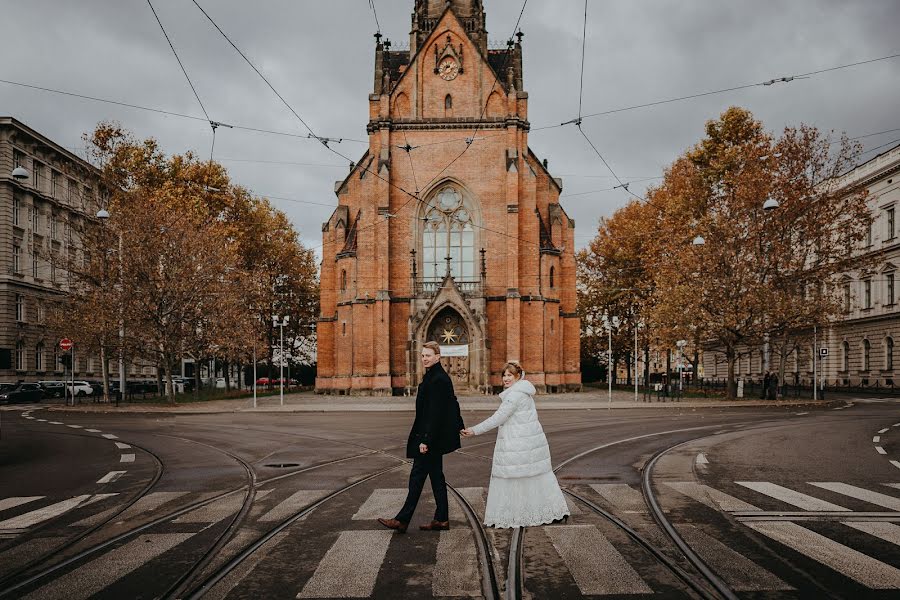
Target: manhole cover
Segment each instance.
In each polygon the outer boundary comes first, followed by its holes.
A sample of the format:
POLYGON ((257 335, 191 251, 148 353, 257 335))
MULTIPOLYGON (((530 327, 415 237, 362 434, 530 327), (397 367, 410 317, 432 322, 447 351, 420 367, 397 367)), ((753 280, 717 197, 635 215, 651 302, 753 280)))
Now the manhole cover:
POLYGON ((270 468, 288 468, 301 466, 297 463, 274 463, 272 464, 263 465, 270 468))

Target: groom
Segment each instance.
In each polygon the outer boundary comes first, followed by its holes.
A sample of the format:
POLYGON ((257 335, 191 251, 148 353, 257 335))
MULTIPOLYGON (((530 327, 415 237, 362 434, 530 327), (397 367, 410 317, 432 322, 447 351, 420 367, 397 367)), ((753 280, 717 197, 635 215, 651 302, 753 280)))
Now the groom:
POLYGON ((460 432, 464 427, 451 379, 440 364, 440 345, 431 340, 423 345, 421 359, 426 371, 418 390, 416 400, 416 416, 407 442, 407 457, 414 459, 409 479, 409 491, 404 505, 393 519, 378 518, 380 524, 404 534, 416 508, 426 478, 430 478, 436 505, 435 517, 430 523, 420 526, 421 531, 449 530, 449 513, 447 489, 442 466, 442 456, 460 448, 460 432))

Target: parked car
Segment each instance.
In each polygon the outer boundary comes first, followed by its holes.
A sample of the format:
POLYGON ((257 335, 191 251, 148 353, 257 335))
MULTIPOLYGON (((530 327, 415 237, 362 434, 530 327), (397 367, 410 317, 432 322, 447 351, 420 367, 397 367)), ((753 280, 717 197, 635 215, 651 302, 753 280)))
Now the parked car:
POLYGON ((66 392, 66 382, 53 380, 37 381, 37 384, 41 387, 44 392, 45 397, 50 398, 62 398, 66 392))
POLYGON ((92 394, 94 390, 90 383, 86 381, 74 381, 74 384, 70 383, 67 387, 71 390, 71 392, 74 396, 79 397, 87 396, 92 394))
POLYGON ((91 386, 92 391, 91 392, 91 396, 102 396, 103 394, 104 386, 102 381, 91 380, 86 382, 91 386))
POLYGON ((44 389, 37 383, 24 383, 19 385, 14 389, 0 393, 0 403, 36 402, 40 402, 44 397, 44 389))
POLYGON ((266 377, 262 377, 257 379, 256 384, 259 386, 266 386, 276 382, 274 381, 276 380, 271 380, 270 378, 266 377))

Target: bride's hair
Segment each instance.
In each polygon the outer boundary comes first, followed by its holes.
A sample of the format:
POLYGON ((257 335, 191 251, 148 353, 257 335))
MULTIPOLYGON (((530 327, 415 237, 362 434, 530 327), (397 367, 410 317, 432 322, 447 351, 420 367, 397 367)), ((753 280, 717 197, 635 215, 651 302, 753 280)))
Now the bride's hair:
POLYGON ((504 365, 503 372, 509 371, 511 373, 518 379, 522 379, 525 373, 523 368, 518 362, 514 361, 509 361, 504 365))

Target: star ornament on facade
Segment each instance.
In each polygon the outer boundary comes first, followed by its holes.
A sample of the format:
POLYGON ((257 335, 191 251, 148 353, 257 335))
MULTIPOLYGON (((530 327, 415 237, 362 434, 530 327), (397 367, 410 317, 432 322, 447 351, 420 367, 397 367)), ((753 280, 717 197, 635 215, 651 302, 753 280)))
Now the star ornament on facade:
POLYGON ((442 333, 442 337, 444 342, 448 344, 456 341, 457 335, 453 331, 449 329, 445 329, 442 333))

